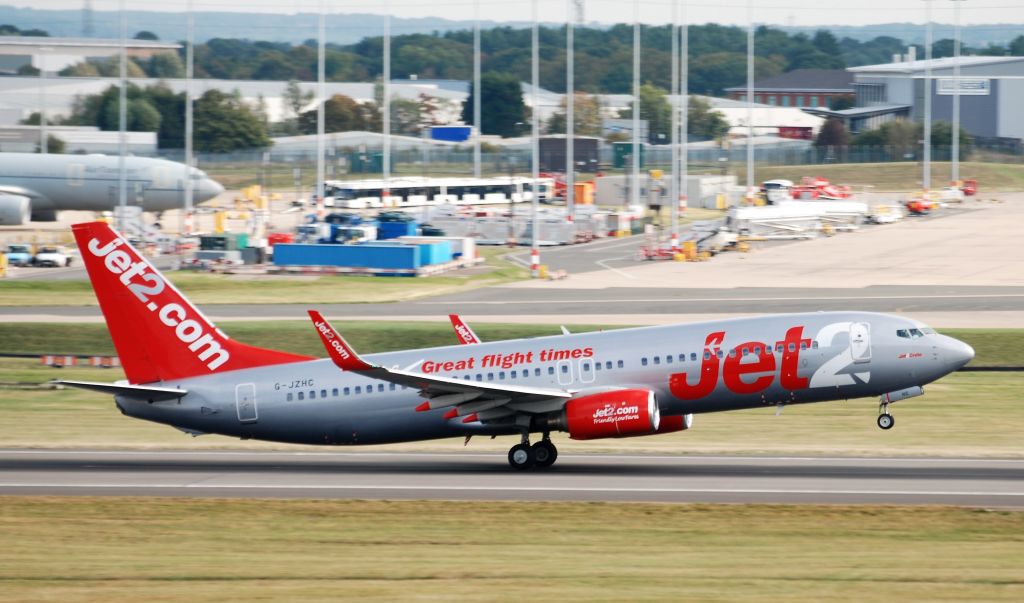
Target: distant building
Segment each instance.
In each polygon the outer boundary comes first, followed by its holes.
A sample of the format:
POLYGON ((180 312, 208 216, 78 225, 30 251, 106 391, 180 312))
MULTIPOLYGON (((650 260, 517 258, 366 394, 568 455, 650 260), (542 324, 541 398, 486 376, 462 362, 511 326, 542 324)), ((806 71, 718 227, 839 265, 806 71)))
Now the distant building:
MULTIPOLYGON (((941 58, 930 61, 912 60, 849 68, 856 94, 855 108, 845 110, 804 109, 809 113, 823 117, 836 117, 842 119, 853 133, 875 128, 883 123, 897 119, 910 119, 920 122, 924 119, 924 94, 930 94, 932 103, 932 120, 952 122, 955 85, 953 74, 955 58, 941 58), (926 71, 931 67, 931 80, 926 80, 926 71)), ((960 58, 960 118, 962 127, 978 140, 1020 148, 1024 137, 1024 114, 1021 110, 1021 101, 1024 97, 1024 57, 965 56, 960 58)))
MULTIPOLYGON (((14 74, 20 67, 28 65, 47 72, 56 72, 68 66, 90 59, 114 57, 120 55, 121 41, 117 39, 75 38, 32 36, 0 36, 0 73, 14 74)), ((177 52, 182 46, 177 43, 133 39, 126 41, 126 52, 129 57, 142 58, 149 58, 158 53, 177 52)))
MULTIPOLYGON (((845 70, 811 69, 799 69, 754 82, 754 102, 767 105, 789 107, 829 107, 833 99, 853 96, 855 92, 852 82, 852 75, 845 70)), ((727 97, 734 100, 745 101, 747 96, 747 86, 726 88, 727 97)))
MULTIPOLYGON (((83 126, 64 126, 50 125, 47 129, 47 135, 61 140, 65 143, 64 153, 92 153, 115 154, 119 153, 120 145, 119 131, 102 131, 95 127, 83 126)), ((5 125, 0 127, 0 152, 37 152, 40 141, 40 126, 17 126, 5 125)), ((126 147, 129 154, 145 156, 154 156, 157 151, 157 132, 134 132, 128 131, 125 138, 126 147)))

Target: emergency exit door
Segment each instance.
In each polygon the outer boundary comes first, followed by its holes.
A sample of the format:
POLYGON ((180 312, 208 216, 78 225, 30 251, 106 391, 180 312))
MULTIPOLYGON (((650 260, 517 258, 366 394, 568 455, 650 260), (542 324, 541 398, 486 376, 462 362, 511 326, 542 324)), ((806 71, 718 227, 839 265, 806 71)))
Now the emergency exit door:
POLYGON ((236 385, 236 406, 238 418, 241 423, 257 423, 258 417, 255 394, 255 387, 253 383, 236 385))

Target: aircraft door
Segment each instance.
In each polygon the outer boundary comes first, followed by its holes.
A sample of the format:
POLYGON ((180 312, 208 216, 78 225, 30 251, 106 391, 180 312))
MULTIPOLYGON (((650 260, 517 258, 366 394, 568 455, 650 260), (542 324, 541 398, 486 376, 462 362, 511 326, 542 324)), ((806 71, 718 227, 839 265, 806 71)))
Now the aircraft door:
POLYGON ((236 407, 238 418, 240 423, 253 423, 257 422, 258 418, 255 393, 255 386, 252 382, 236 385, 236 407))
POLYGON ((865 322, 855 322, 850 324, 850 350, 854 363, 861 364, 870 362, 871 358, 871 347, 870 324, 865 322))
POLYGON ((556 366, 556 370, 559 384, 564 386, 569 385, 573 382, 573 366, 571 361, 567 360, 560 360, 556 366))
POLYGON ((594 361, 590 358, 584 358, 579 360, 579 380, 583 383, 592 383, 595 379, 595 374, 594 361))

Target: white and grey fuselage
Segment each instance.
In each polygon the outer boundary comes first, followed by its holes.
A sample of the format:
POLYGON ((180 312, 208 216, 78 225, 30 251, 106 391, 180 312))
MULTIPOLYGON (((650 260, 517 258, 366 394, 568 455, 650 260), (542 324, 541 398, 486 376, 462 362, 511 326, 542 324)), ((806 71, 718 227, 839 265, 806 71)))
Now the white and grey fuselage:
MULTIPOLYGON (((577 397, 624 387, 653 390, 662 416, 700 413, 877 396, 919 388, 961 367, 974 356, 970 347, 908 318, 867 312, 824 312, 770 316, 574 334, 366 355, 375 365, 404 368, 467 381, 568 390, 577 397)), ((150 402, 118 396, 117 404, 125 414, 177 427, 186 431, 292 443, 337 445, 390 443, 476 434, 510 434, 518 432, 508 421, 464 422, 461 417, 445 419, 443 410, 414 411, 423 399, 416 389, 337 369, 329 358, 219 373, 158 384, 189 391, 179 399, 150 402)), ((565 399, 552 401, 551 414, 565 405, 565 399)))

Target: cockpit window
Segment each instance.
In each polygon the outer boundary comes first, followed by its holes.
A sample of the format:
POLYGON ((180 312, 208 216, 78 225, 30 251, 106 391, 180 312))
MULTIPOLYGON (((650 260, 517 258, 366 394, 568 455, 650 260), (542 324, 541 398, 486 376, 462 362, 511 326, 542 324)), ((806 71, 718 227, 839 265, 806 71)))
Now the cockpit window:
POLYGON ((921 331, 921 330, 914 328, 913 328, 909 330, 909 331, 911 335, 914 339, 923 337, 924 335, 921 331))
POLYGON ((936 332, 933 328, 924 327, 920 329, 924 334, 928 335, 932 335, 936 334, 936 332))
POLYGON ((910 335, 907 329, 900 329, 896 331, 897 336, 903 338, 910 338, 910 335))
POLYGON ((914 328, 908 329, 900 329, 896 331, 897 336, 902 338, 915 339, 923 337, 926 331, 930 331, 933 333, 935 332, 930 329, 926 329, 924 332, 922 329, 914 328))

